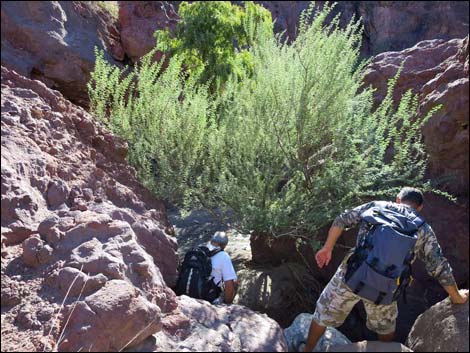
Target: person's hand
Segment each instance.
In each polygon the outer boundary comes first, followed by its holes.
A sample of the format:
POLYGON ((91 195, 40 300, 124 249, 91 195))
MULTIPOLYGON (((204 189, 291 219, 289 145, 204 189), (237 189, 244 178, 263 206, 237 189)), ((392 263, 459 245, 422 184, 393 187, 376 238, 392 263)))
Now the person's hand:
POLYGON ((469 295, 469 291, 467 290, 460 290, 459 292, 459 296, 453 297, 450 298, 452 303, 455 304, 465 304, 468 300, 469 295))
POLYGON ((319 268, 321 268, 328 265, 331 259, 332 255, 332 249, 324 246, 324 247, 317 252, 315 256, 316 261, 319 268))

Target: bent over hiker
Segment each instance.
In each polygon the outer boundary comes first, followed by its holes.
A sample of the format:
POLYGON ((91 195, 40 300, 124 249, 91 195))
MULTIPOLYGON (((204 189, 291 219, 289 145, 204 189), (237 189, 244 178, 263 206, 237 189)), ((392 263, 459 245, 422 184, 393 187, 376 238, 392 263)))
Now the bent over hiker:
POLYGON ((220 304, 223 302, 227 304, 231 304, 235 298, 237 287, 237 277, 230 257, 224 250, 228 243, 228 235, 224 232, 216 232, 212 237, 210 242, 206 245, 200 246, 189 251, 185 256, 176 287, 176 293, 179 295, 185 294, 194 298, 203 299, 215 304, 220 304))
POLYGON ((364 204, 342 214, 335 219, 330 229, 326 243, 316 254, 316 261, 320 269, 331 261, 333 247, 345 228, 360 224, 356 246, 353 250, 343 261, 335 274, 321 294, 317 302, 304 351, 312 351, 328 326, 337 327, 342 324, 358 300, 363 300, 367 315, 367 327, 378 334, 380 340, 385 342, 393 340, 398 312, 396 300, 404 291, 411 280, 411 264, 416 257, 424 262, 428 273, 437 279, 449 295, 453 304, 464 304, 468 298, 468 293, 462 295, 458 289, 449 264, 442 252, 431 226, 427 224, 419 213, 423 207, 423 195, 419 189, 406 187, 401 190, 395 202, 375 201, 364 204))

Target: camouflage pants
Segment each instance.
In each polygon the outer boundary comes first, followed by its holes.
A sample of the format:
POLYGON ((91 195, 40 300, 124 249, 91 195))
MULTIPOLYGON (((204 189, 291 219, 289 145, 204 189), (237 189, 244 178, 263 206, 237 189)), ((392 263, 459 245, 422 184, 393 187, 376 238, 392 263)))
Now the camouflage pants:
POLYGON ((366 326, 371 330, 381 335, 385 335, 394 332, 395 330, 398 311, 396 302, 386 305, 377 305, 372 302, 353 293, 352 291, 343 281, 346 270, 346 265, 344 260, 335 274, 323 291, 316 304, 316 309, 313 318, 317 324, 324 326, 337 327, 341 325, 359 300, 363 301, 367 315, 367 321, 366 326))

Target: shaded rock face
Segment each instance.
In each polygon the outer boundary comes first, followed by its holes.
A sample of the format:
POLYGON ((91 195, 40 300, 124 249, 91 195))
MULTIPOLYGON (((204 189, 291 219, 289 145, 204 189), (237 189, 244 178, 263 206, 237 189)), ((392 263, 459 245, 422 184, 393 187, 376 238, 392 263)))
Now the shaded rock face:
MULTIPOLYGON (((362 16, 364 29, 363 40, 361 51, 365 58, 385 51, 400 50, 410 47, 420 41, 431 39, 440 39, 447 40, 466 36, 469 30, 468 17, 469 6, 468 2, 451 1, 443 2, 437 2, 425 1, 421 2, 405 1, 383 2, 356 1, 352 2, 339 2, 327 20, 329 23, 337 13, 341 12, 340 24, 345 27, 354 15, 356 19, 362 16)), ((177 10, 179 1, 168 2, 164 1, 137 1, 133 2, 123 1, 120 4, 120 13, 119 18, 122 28, 121 36, 123 48, 129 57, 134 61, 152 49, 155 44, 153 34, 156 29, 167 28, 173 29, 178 21, 177 10)), ((279 33, 285 31, 285 35, 291 39, 296 38, 298 31, 300 14, 309 7, 310 1, 255 1, 269 10, 275 23, 275 32, 279 33)), ((322 7, 325 1, 316 1, 317 7, 322 7)), ((236 5, 241 3, 235 0, 236 5)))
POLYGON ((157 29, 162 29, 169 28, 170 30, 174 29, 179 18, 172 4, 166 1, 121 1, 119 4, 119 20, 121 27, 121 41, 123 49, 129 58, 134 62, 146 54, 155 47, 156 41, 153 35, 157 29))
MULTIPOLYGON (((455 38, 461 38, 467 35, 469 30, 468 16, 469 6, 468 2, 451 1, 441 2, 424 1, 420 2, 406 1, 378 2, 364 1, 356 1, 352 2, 339 2, 327 21, 331 20, 337 13, 341 12, 340 24, 344 27, 353 16, 357 18, 362 17, 364 29, 363 40, 361 51, 365 58, 383 52, 401 50, 412 46, 420 41, 431 39, 440 39, 447 40, 455 38)), ((290 38, 295 38, 298 32, 298 22, 301 12, 309 7, 309 1, 257 1, 269 10, 276 21, 275 26, 276 32, 286 31, 286 35, 290 38)), ((317 6, 322 7, 325 1, 317 1, 317 6)))
POLYGON ((420 352, 469 352, 469 303, 462 305, 451 304, 450 299, 448 298, 431 307, 427 311, 420 315, 413 326, 407 339, 406 343, 413 351, 420 352))
POLYGON ((30 80, 2 67, 1 165, 2 169, 1 231, 2 349, 9 351, 118 351, 148 346, 158 331, 158 348, 197 350, 232 351, 282 351, 286 348, 281 328, 276 322, 241 306, 216 306, 186 298, 177 298, 170 288, 175 283, 177 264, 177 242, 168 234, 174 232, 167 220, 164 206, 137 183, 134 169, 126 163, 127 145, 111 134, 82 109, 63 99, 61 94, 49 89, 42 82, 30 80))
POLYGON ((235 298, 234 303, 244 305, 254 310, 265 313, 270 317, 277 321, 282 327, 286 327, 290 325, 299 312, 307 312, 313 309, 323 286, 320 282, 310 275, 307 268, 301 264, 290 262, 275 266, 265 266, 261 267, 253 266, 247 266, 237 272, 239 287, 235 298))
MULTIPOLYGON (((299 351, 300 344, 307 341, 308 334, 312 320, 313 315, 308 313, 302 313, 297 316, 293 322, 292 325, 285 329, 284 333, 288 346, 290 352, 299 351)), ((347 345, 352 342, 340 332, 334 328, 328 327, 323 335, 318 342, 313 351, 316 352, 321 352, 330 351, 330 346, 341 345, 347 345)))
POLYGON ((283 332, 276 322, 263 314, 256 313, 242 306, 236 305, 212 305, 207 302, 184 296, 178 297, 179 309, 163 320, 163 330, 133 349, 136 351, 203 351, 226 352, 278 352, 287 351, 287 345, 283 336, 283 332))
POLYGON ((110 62, 117 63, 113 58, 120 60, 124 60, 124 54, 120 41, 119 26, 109 13, 93 2, 73 1, 26 1, 16 2, 12 1, 1 3, 1 64, 12 69, 24 76, 40 80, 50 87, 58 90, 74 103, 84 106, 88 106, 88 98, 86 84, 94 65, 95 58, 94 47, 105 49, 106 57, 110 62))

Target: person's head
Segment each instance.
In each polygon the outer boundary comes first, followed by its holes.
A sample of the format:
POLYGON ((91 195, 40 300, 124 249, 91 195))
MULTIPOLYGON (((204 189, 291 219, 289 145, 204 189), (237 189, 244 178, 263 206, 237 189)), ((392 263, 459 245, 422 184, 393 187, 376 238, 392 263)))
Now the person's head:
POLYGON ((217 246, 223 249, 227 246, 228 242, 228 237, 226 233, 225 232, 217 231, 219 232, 215 232, 211 239, 211 243, 215 246, 217 246))
POLYGON ((396 201, 398 203, 402 203, 408 205, 412 207, 418 211, 421 211, 423 207, 424 199, 423 193, 418 189, 417 188, 407 187, 403 187, 397 196, 396 201))

